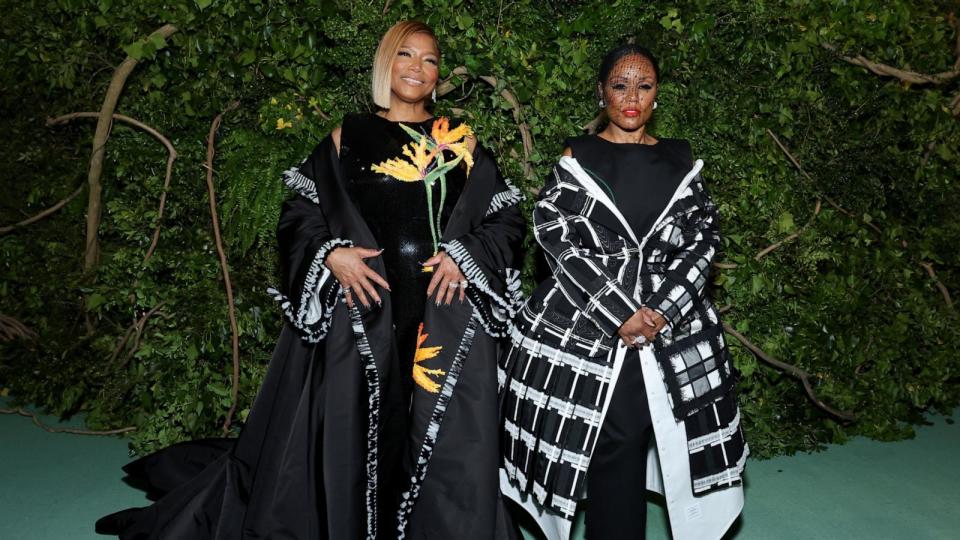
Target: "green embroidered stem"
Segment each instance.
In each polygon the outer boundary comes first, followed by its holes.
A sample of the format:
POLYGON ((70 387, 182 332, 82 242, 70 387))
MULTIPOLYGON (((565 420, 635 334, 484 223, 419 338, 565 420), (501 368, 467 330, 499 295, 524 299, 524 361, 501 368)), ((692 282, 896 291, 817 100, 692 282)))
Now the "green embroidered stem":
POLYGON ((433 242, 434 250, 435 254, 439 245, 435 227, 432 202, 432 182, 423 181, 425 187, 428 209, 429 225, 433 242))
MULTIPOLYGON (((440 202, 437 211, 437 217, 436 221, 437 233, 436 238, 442 238, 442 226, 441 222, 442 218, 442 213, 444 208, 447 190, 446 185, 445 170, 438 178, 440 185, 440 202)), ((438 156, 438 168, 443 172, 444 163, 445 162, 441 151, 438 156)), ((439 245, 435 240, 435 253, 438 249, 439 245)))

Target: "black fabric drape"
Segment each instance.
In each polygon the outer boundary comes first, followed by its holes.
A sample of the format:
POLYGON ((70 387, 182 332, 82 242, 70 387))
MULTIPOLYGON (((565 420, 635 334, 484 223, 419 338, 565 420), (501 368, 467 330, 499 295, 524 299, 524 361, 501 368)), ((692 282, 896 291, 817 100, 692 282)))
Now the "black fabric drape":
MULTIPOLYGON (((480 149, 475 154, 475 165, 443 236, 460 250, 458 264, 472 269, 470 301, 446 308, 427 303, 425 323, 447 352, 436 359, 449 368, 459 362, 460 378, 441 378, 445 394, 415 390, 411 411, 405 407, 400 381, 412 374, 399 371, 391 318, 391 296, 382 293, 382 307, 347 309, 338 283, 322 265, 325 254, 343 244, 377 248, 375 239, 346 194, 335 146, 328 136, 298 168, 285 172, 285 180, 299 195, 284 205, 278 229, 283 291, 273 291, 287 318, 263 384, 238 439, 183 442, 125 466, 130 481, 160 499, 150 507, 120 511, 98 520, 97 531, 127 539, 319 539, 394 538, 406 534, 414 538, 508 539, 510 531, 498 497, 496 428, 496 335, 520 302, 514 267, 524 231, 518 192, 500 176, 492 159, 480 149), (398 514, 400 493, 409 504, 398 514), (420 459, 426 446, 432 450, 426 460, 420 459)), ((383 260, 379 257, 367 260, 372 269, 384 275, 383 260)))

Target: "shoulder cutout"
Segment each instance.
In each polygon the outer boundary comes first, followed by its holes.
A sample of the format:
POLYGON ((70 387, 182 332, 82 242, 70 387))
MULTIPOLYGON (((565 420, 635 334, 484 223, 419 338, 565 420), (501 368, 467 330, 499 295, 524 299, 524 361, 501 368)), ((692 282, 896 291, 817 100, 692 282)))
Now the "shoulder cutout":
POLYGON ((338 155, 339 157, 341 139, 342 125, 339 125, 333 129, 331 133, 332 138, 338 155))
POLYGON ((570 146, 566 146, 563 151, 562 156, 569 157, 573 157, 573 152, 571 147, 570 146))

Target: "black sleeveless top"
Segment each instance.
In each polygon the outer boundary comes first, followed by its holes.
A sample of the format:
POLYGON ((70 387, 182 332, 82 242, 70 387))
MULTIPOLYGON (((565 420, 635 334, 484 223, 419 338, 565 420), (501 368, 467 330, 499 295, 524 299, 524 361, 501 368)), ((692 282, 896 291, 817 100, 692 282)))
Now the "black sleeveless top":
POLYGON ((693 164, 691 147, 687 140, 662 138, 654 145, 615 143, 603 139, 596 135, 586 135, 567 139, 564 143, 572 150, 573 156, 584 169, 610 197, 625 218, 639 241, 647 234, 667 204, 682 180, 691 169, 693 164))
MULTIPOLYGON (((377 240, 378 246, 361 246, 382 248, 387 280, 391 287, 392 311, 400 361, 405 373, 409 373, 416 344, 417 329, 423 318, 427 287, 433 274, 422 272, 422 262, 430 258, 434 252, 425 188, 423 182, 404 182, 387 175, 373 172, 370 167, 390 159, 407 159, 402 152, 403 145, 414 142, 398 123, 374 114, 350 114, 344 118, 341 129, 340 160, 349 196, 377 240)), ((447 190, 441 213, 440 230, 445 226, 467 180, 462 164, 446 174, 447 190)), ((421 122, 404 122, 408 127, 430 135, 434 118, 421 122)), ((440 206, 441 194, 439 182, 435 182, 432 191, 434 220, 440 206)), ((412 390, 412 377, 404 377, 406 395, 412 390)), ((451 129, 459 123, 450 119, 451 129)), ((445 156, 448 162, 455 157, 451 154, 445 156)))

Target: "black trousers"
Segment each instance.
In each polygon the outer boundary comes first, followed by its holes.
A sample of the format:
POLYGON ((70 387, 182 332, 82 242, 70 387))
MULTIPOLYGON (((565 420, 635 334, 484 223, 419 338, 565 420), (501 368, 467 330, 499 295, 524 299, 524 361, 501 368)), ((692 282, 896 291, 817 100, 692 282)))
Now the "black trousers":
POLYGON ((586 540, 637 540, 645 537, 646 515, 646 459, 648 446, 652 432, 652 425, 638 352, 631 351, 627 356, 620 374, 589 465, 587 481, 586 540))

